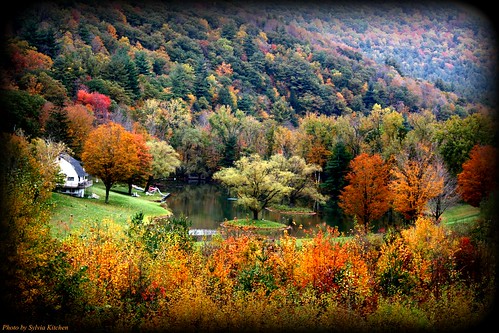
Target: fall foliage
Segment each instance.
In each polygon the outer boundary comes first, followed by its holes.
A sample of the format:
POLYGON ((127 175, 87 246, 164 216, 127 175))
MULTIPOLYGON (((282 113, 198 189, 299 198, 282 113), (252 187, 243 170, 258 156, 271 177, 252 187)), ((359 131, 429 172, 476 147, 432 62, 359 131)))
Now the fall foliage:
POLYGON ((469 159, 462 165, 462 172, 458 174, 458 191, 461 195, 464 201, 473 206, 478 207, 483 199, 487 198, 493 191, 497 189, 497 149, 491 146, 485 146, 475 145, 470 152, 469 159))
POLYGON ((435 161, 434 154, 430 148, 419 144, 413 155, 409 152, 400 156, 395 167, 391 169, 392 179, 389 186, 393 194, 393 205, 395 210, 403 214, 406 219, 410 221, 415 221, 415 219, 423 213, 429 200, 442 193, 443 187, 443 177, 438 171, 435 161))
POLYGON ((367 231, 370 222, 379 218, 390 209, 391 197, 391 193, 389 189, 389 169, 379 154, 371 155, 364 153, 359 155, 350 162, 350 167, 351 171, 345 177, 348 183, 341 192, 339 199, 339 205, 348 215, 355 216, 360 224, 364 225, 367 231))
POLYGON ((127 182, 130 177, 140 170, 140 162, 139 151, 136 144, 134 136, 120 125, 111 122, 100 126, 90 133, 84 145, 84 149, 82 155, 82 161, 87 171, 102 180, 106 188, 106 195, 105 202, 109 203, 109 191, 115 182, 127 182))
MULTIPOLYGON (((484 319, 496 303, 495 226, 498 218, 490 213, 491 195, 497 187, 496 117, 494 44, 496 37, 486 16, 455 3, 428 4, 320 4, 303 7, 293 3, 264 4, 200 3, 100 2, 34 2, 9 15, 11 6, 5 6, 4 52, 0 66, 0 97, 2 106, 0 178, 2 281, 0 288, 2 324, 68 324, 70 330, 214 332, 247 331, 357 331, 362 332, 467 330, 484 319), (88 209, 91 217, 75 227, 52 213, 60 209, 76 210, 59 202, 53 190, 58 181, 57 155, 67 148, 106 189, 106 204, 113 184, 145 184, 173 175, 176 181, 196 177, 219 183, 258 219, 260 212, 271 204, 311 204, 323 223, 309 227, 289 227, 305 235, 297 239, 286 232, 267 237, 252 230, 233 235, 221 229, 212 239, 195 242, 189 233, 190 223, 187 217, 147 218, 140 212, 119 219, 96 219, 92 209, 88 209), (457 203, 456 186, 464 202, 480 207, 472 222, 447 225, 442 211, 457 203), (378 219, 386 228, 370 234, 369 226, 378 219), (359 222, 352 230, 340 232, 329 225, 348 225, 359 222), (69 232, 57 234, 53 228, 64 224, 69 232)), ((77 199, 86 208, 100 200, 77 199)))

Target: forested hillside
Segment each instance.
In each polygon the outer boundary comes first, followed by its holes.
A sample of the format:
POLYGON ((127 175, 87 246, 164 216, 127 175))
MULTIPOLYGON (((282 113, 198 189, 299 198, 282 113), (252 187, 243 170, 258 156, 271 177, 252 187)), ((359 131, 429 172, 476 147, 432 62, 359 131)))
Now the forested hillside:
POLYGON ((495 35, 485 14, 458 3, 362 3, 104 1, 24 2, 2 14, 1 108, 0 209, 0 265, 3 330, 144 331, 353 331, 358 332, 483 330, 482 321, 495 318, 497 227, 497 127, 495 91, 496 70, 495 35), (254 216, 224 221, 211 241, 196 242, 190 234, 187 216, 144 216, 144 212, 125 213, 145 203, 166 215, 167 195, 158 200, 142 195, 154 181, 168 183, 173 176, 177 187, 182 179, 202 178, 225 186, 222 202, 233 202, 248 209, 254 216), (76 178, 60 173, 60 154, 67 153, 82 163, 103 198, 86 193, 85 198, 64 198, 54 191, 76 178), (287 222, 262 220, 261 212, 268 208, 287 213, 323 214, 326 210, 337 219, 347 219, 353 227, 344 233, 325 222, 308 229, 291 218, 287 222), (276 237, 255 232, 259 224, 279 226, 276 237), (474 212, 463 217, 454 209, 452 223, 442 217, 455 208, 474 212), (298 239, 286 231, 303 229, 304 238, 298 239), (103 206, 115 215, 99 215, 103 206))
POLYGON ((220 166, 231 165, 241 154, 255 152, 270 156, 276 152, 286 152, 286 145, 303 146, 288 148, 287 153, 300 152, 307 160, 324 166, 334 140, 307 126, 316 117, 329 117, 356 129, 351 138, 350 150, 356 155, 360 150, 360 140, 373 144, 372 127, 359 119, 370 116, 375 105, 395 111, 402 117, 399 132, 404 134, 415 127, 410 118, 428 114, 440 123, 455 115, 462 118, 475 113, 491 115, 495 106, 490 96, 495 84, 494 35, 486 18, 467 8, 452 3, 430 6, 346 4, 340 3, 307 5, 290 2, 240 4, 221 1, 214 7, 203 3, 163 2, 91 2, 31 3, 5 22, 5 45, 2 75, 3 103, 8 117, 2 124, 2 130, 8 132, 20 127, 29 135, 49 137, 66 143, 79 158, 83 142, 93 126, 112 121, 122 124, 127 129, 145 133, 169 142, 180 154, 184 163, 180 171, 210 175, 220 166), (297 129, 308 138, 291 144, 286 136, 297 129))
POLYGON ((213 109, 218 105, 227 105, 258 117, 270 116, 279 121, 293 120, 307 112, 338 115, 354 111, 368 112, 374 103, 414 111, 429 109, 444 120, 451 114, 465 114, 476 107, 469 102, 490 104, 495 81, 495 42, 492 28, 484 16, 453 3, 429 6, 378 4, 374 5, 333 3, 315 4, 257 2, 253 4, 221 3, 216 6, 194 3, 186 5, 181 2, 135 3, 134 2, 72 2, 70 6, 55 2, 41 5, 33 3, 14 19, 8 30, 15 40, 9 40, 7 50, 11 58, 7 79, 25 89, 44 78, 25 78, 26 70, 50 69, 49 78, 62 83, 62 90, 54 96, 40 94, 52 102, 74 101, 83 84, 90 92, 95 91, 108 95, 117 104, 140 108, 147 99, 181 98, 196 111, 213 109), (39 68, 25 68, 22 57, 32 48, 33 65, 39 68))

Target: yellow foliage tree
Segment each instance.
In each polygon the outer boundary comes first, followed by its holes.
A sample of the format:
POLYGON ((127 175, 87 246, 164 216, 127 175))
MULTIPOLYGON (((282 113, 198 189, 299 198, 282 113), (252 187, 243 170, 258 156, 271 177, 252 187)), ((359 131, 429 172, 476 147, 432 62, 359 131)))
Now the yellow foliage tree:
POLYGON ((407 220, 414 221, 417 217, 423 213, 429 200, 441 194, 443 190, 443 177, 438 171, 434 153, 426 146, 417 144, 411 153, 401 154, 395 166, 391 171, 393 179, 390 184, 390 188, 393 194, 393 205, 395 210, 403 214, 407 220))

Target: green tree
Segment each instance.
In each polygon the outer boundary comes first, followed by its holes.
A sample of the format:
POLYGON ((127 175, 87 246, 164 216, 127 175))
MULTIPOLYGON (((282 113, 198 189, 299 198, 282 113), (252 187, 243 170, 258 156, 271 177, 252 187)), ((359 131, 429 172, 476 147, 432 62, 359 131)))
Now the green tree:
POLYGON ((324 171, 324 182, 320 186, 323 192, 330 195, 330 199, 333 204, 337 204, 340 193, 346 184, 345 177, 349 170, 349 164, 352 159, 352 155, 348 151, 344 143, 340 140, 334 147, 332 152, 327 161, 324 171))
POLYGON ((45 126, 45 136, 59 142, 63 142, 69 145, 71 140, 69 133, 69 118, 66 109, 56 109, 51 111, 49 117, 45 126))
POLYGON ((171 87, 174 98, 181 98, 188 101, 188 95, 194 93, 194 84, 196 80, 195 73, 193 67, 189 64, 181 64, 175 63, 170 73, 171 87))
POLYGON ((148 178, 146 186, 143 192, 146 192, 154 179, 156 179, 164 177, 168 177, 171 173, 175 172, 176 168, 180 167, 181 163, 179 155, 171 145, 164 141, 156 140, 152 141, 148 141, 146 144, 149 149, 149 152, 152 156, 152 162, 151 173, 148 178))
POLYGON ((278 162, 272 159, 267 161, 262 159, 257 153, 247 157, 243 157, 235 162, 234 167, 224 168, 214 174, 213 179, 218 181, 232 190, 238 198, 237 203, 249 209, 253 214, 253 219, 258 220, 260 212, 270 204, 280 202, 281 199, 292 191, 292 187, 288 186, 293 176, 292 172, 280 170, 278 162))
POLYGON ((123 87, 128 95, 133 98, 139 96, 140 92, 138 78, 138 72, 137 68, 135 64, 130 57, 125 49, 119 49, 111 58, 105 70, 104 74, 104 78, 112 81, 116 81, 119 85, 123 87))
POLYGON ((287 196, 290 206, 294 207, 299 199, 310 199, 316 202, 325 203, 326 197, 319 192, 318 189, 317 174, 322 171, 321 167, 315 164, 307 164, 304 158, 297 156, 293 156, 288 159, 279 153, 271 157, 271 161, 277 163, 282 171, 290 171, 292 174, 287 185, 292 188, 287 196))
POLYGON ((224 105, 219 108, 210 116, 209 121, 212 128, 217 135, 221 143, 221 147, 222 155, 224 158, 221 165, 225 167, 231 166, 237 157, 238 152, 237 147, 237 139, 242 127, 242 119, 243 115, 241 111, 239 111, 234 114, 229 106, 224 105))
POLYGON ((152 65, 148 58, 147 59, 147 55, 145 51, 139 51, 135 53, 135 66, 136 64, 138 74, 149 75, 152 73, 152 65))
POLYGON ((476 113, 465 118, 460 118, 456 115, 451 117, 444 123, 440 127, 437 131, 436 135, 439 145, 439 151, 450 173, 455 176, 462 171, 462 165, 468 158, 470 151, 476 145, 488 145, 493 142, 495 133, 495 127, 493 119, 487 116, 476 113))
POLYGON ((40 125, 39 121, 40 111, 46 101, 40 95, 30 95, 28 92, 19 90, 11 90, 1 92, 0 99, 3 108, 6 112, 1 127, 2 132, 12 133, 18 129, 22 129, 26 135, 38 136, 40 133, 40 125))

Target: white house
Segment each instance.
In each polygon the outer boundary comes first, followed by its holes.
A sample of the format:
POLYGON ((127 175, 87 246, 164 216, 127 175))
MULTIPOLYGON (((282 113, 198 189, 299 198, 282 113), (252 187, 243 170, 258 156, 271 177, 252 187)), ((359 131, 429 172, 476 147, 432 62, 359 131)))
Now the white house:
POLYGON ((92 181, 88 179, 88 175, 85 171, 80 162, 67 154, 60 154, 58 158, 58 162, 61 170, 61 174, 63 174, 65 178, 65 182, 58 186, 59 191, 63 193, 68 194, 79 197, 84 197, 85 191, 86 188, 92 186, 92 181))

